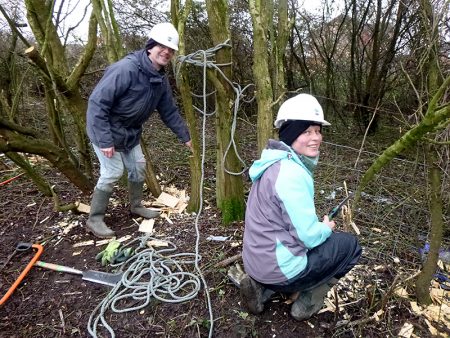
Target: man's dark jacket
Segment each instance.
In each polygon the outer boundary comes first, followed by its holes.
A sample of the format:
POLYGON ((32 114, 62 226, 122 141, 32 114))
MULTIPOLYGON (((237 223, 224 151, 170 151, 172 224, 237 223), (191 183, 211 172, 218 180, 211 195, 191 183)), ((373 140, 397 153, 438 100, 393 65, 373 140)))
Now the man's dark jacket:
POLYGON ((100 148, 108 148, 114 146, 116 151, 129 151, 139 143, 143 124, 156 109, 159 113, 162 120, 177 136, 184 143, 190 140, 189 132, 185 123, 181 116, 172 96, 172 92, 166 75, 154 69, 144 49, 132 53, 107 68, 104 75, 95 88, 89 99, 87 113, 87 132, 91 142, 100 148))

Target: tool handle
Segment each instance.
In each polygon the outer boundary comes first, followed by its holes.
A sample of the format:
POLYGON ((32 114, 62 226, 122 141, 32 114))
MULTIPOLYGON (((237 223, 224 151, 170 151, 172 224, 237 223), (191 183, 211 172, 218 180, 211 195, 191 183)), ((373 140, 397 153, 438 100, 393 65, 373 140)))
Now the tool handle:
POLYGON ((342 207, 337 206, 332 209, 328 215, 329 220, 331 221, 338 213, 341 208, 342 207))
POLYGON ((38 261, 34 264, 37 266, 48 269, 60 272, 70 273, 73 274, 81 275, 84 273, 80 270, 65 266, 51 263, 47 263, 42 261, 38 261))
POLYGON ((41 255, 43 251, 43 246, 40 244, 32 244, 32 247, 36 249, 37 251, 31 260, 7 292, 0 300, 0 306, 4 304, 14 291, 19 285, 41 255))

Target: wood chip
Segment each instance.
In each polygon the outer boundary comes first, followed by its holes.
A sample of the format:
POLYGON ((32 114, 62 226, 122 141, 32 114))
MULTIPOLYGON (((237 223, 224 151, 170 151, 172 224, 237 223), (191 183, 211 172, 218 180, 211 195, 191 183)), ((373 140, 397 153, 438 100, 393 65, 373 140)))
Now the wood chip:
POLYGON ((394 294, 402 298, 409 298, 409 294, 408 294, 407 290, 402 287, 398 287, 394 290, 394 294))
POLYGON ((405 322, 400 331, 398 334, 398 337, 405 338, 410 338, 414 330, 414 326, 411 323, 405 322))
POLYGON ((175 207, 179 202, 180 200, 177 198, 164 192, 162 192, 156 201, 157 203, 161 203, 172 208, 176 208, 175 207))
POLYGON ((173 224, 173 223, 170 219, 167 214, 163 213, 160 215, 160 216, 165 219, 168 223, 173 224))
POLYGON ((438 330, 431 324, 429 320, 425 318, 425 321, 427 325, 429 330, 433 336, 437 336, 438 334, 438 330))
POLYGON ((418 302, 410 302, 410 305, 413 312, 420 315, 421 313, 422 315, 423 310, 421 310, 417 303, 418 302))
POLYGON ((80 242, 74 244, 73 247, 80 247, 85 246, 94 245, 94 240, 90 240, 86 241, 80 242))
POLYGON ((300 292, 297 292, 290 294, 289 298, 283 303, 290 305, 288 304, 291 304, 296 301, 299 297, 300 296, 300 292))
POLYGON ((165 241, 161 240, 154 239, 156 240, 151 240, 147 242, 147 246, 150 247, 168 247, 169 245, 169 243, 165 241))
POLYGON ((82 213, 86 213, 89 214, 90 212, 90 206, 80 202, 78 202, 76 203, 77 207, 77 211, 82 213))
POLYGON ((375 320, 378 322, 381 320, 380 316, 385 312, 382 310, 377 311, 374 315, 373 314, 375 320))
POLYGON ((176 212, 178 212, 180 214, 185 210, 188 205, 188 204, 182 201, 180 201, 176 206, 176 212))
POLYGON ((113 238, 97 241, 95 245, 98 246, 104 245, 107 244, 112 241, 115 240, 121 243, 126 241, 130 239, 131 239, 131 235, 127 235, 122 237, 121 237, 117 239, 115 237, 113 238))
POLYGON ((139 226, 139 231, 142 232, 146 233, 151 234, 153 233, 153 229, 155 221, 154 219, 144 219, 139 226))
POLYGON ((74 221, 76 222, 70 224, 66 227, 64 228, 63 233, 65 235, 69 233, 72 229, 78 226, 78 221, 74 221))
POLYGON ((350 223, 350 224, 357 235, 360 235, 360 231, 359 229, 353 221, 351 222, 350 223))

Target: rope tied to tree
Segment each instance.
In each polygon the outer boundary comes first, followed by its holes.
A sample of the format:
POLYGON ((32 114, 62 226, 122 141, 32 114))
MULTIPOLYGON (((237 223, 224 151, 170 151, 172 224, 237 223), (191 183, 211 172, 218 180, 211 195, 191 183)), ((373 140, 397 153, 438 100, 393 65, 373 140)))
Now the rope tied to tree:
POLYGON ((241 98, 246 103, 250 102, 255 98, 253 97, 247 101, 245 98, 245 92, 255 84, 248 84, 242 88, 240 84, 231 81, 223 72, 220 67, 232 65, 231 63, 219 64, 215 62, 215 58, 216 52, 222 48, 231 48, 230 39, 216 46, 206 50, 199 50, 185 56, 181 55, 177 57, 176 74, 177 85, 179 78, 179 73, 183 64, 185 63, 204 68, 203 69, 203 91, 202 96, 191 92, 191 95, 197 98, 203 98, 203 110, 194 105, 194 110, 205 116, 211 116, 215 114, 216 110, 210 113, 207 113, 206 108, 206 98, 217 93, 214 91, 207 93, 206 88, 207 69, 213 69, 228 83, 235 93, 235 98, 233 106, 233 118, 230 133, 230 141, 225 150, 221 162, 225 172, 231 175, 241 175, 249 168, 239 154, 235 140, 235 136, 237 121, 237 114, 239 110, 241 98), (244 168, 238 172, 233 172, 225 167, 225 160, 232 146, 239 161, 244 168))

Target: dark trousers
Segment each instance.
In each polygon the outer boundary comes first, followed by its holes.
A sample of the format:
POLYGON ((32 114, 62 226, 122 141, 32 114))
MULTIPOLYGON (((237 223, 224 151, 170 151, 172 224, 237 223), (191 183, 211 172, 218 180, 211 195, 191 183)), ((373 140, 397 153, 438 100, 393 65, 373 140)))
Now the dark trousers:
POLYGON ((287 293, 291 293, 299 291, 308 291, 322 284, 326 283, 334 277, 338 279, 342 277, 352 269, 357 263, 361 255, 362 250, 355 236, 347 233, 333 232, 325 242, 307 252, 308 262, 306 268, 300 274, 293 278, 283 285, 263 285, 267 288, 280 292, 287 293))

